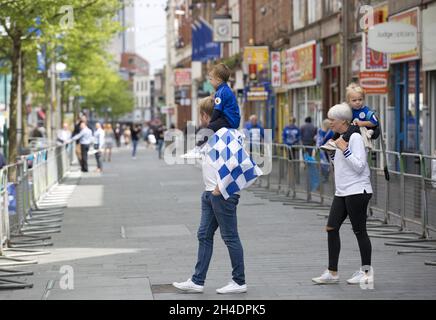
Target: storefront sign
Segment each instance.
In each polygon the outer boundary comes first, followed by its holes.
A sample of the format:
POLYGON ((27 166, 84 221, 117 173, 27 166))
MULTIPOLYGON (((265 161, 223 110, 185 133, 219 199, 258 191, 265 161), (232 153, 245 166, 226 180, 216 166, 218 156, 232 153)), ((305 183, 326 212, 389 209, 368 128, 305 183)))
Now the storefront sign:
MULTIPOLYGON (((388 60, 389 54, 385 53, 371 49, 368 45, 368 31, 362 33, 362 51, 363 55, 361 71, 389 71, 389 64, 388 60)), ((388 14, 388 5, 382 5, 374 8, 373 26, 379 25, 387 22, 388 14)))
MULTIPOLYGON (((420 22, 420 12, 419 8, 415 8, 393 16, 389 18, 390 23, 399 23, 393 26, 397 26, 392 30, 395 38, 399 45, 391 44, 399 49, 398 51, 390 55, 390 62, 395 63, 414 60, 420 59, 420 52, 418 44, 418 37, 420 22), (403 52, 398 52, 400 48, 405 49, 403 52)), ((388 52, 394 51, 392 50, 388 52)))
POLYGON ((423 11, 423 25, 422 32, 423 36, 422 53, 422 69, 425 71, 436 70, 436 40, 435 36, 436 28, 436 5, 434 4, 423 11))
POLYGON ((272 80, 271 78, 272 86, 275 87, 280 87, 281 85, 281 57, 280 52, 271 52, 271 74, 272 80))
POLYGON ((181 69, 175 69, 175 79, 174 77, 175 85, 178 86, 190 86, 192 82, 191 79, 191 69, 185 68, 181 69))
POLYGON ((257 47, 245 47, 244 50, 244 63, 248 65, 253 64, 262 64, 264 65, 269 64, 269 48, 265 46, 259 47, 261 46, 257 47))
POLYGON ((285 63, 286 73, 286 84, 292 84, 308 82, 312 82, 316 80, 317 76, 317 54, 316 41, 312 41, 302 45, 286 50, 286 59, 285 63))
POLYGON ((266 91, 264 87, 251 87, 247 93, 247 101, 267 101, 269 96, 268 91, 266 91))
POLYGON ((366 94, 388 94, 388 72, 360 72, 360 84, 364 89, 366 94))

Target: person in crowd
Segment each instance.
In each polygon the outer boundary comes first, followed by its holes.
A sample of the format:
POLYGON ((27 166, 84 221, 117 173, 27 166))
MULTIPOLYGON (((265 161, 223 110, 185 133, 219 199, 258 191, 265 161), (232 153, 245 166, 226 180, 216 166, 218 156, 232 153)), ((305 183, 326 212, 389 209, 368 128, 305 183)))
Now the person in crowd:
MULTIPOLYGON (((245 272, 243 248, 239 237, 237 225, 237 208, 240 197, 240 193, 234 193, 226 201, 219 191, 216 170, 203 156, 203 162, 202 167, 205 190, 201 198, 201 220, 197 235, 199 244, 198 251, 198 256, 193 276, 185 282, 174 282, 173 286, 184 292, 191 293, 203 293, 207 274, 212 256, 215 231, 220 228, 221 235, 228 249, 233 270, 232 275, 232 281, 227 285, 215 291, 219 294, 235 294, 247 292, 247 286, 245 280, 245 272)), ((208 97, 200 101, 199 106, 200 112, 200 116, 203 127, 207 127, 213 113, 214 105, 212 97, 208 97)))
POLYGON ((81 162, 80 160, 81 167, 81 171, 84 172, 88 172, 88 153, 90 146, 93 141, 93 137, 92 130, 88 127, 86 122, 85 121, 81 121, 80 126, 80 131, 78 134, 74 135, 70 141, 78 141, 80 145, 81 155, 81 162))
MULTIPOLYGON (((326 230, 328 235, 328 255, 329 259, 328 268, 320 277, 313 278, 312 281, 318 284, 330 284, 339 283, 338 263, 341 246, 339 230, 348 216, 359 247, 362 267, 347 280, 348 284, 370 283, 374 281, 374 271, 371 265, 372 246, 367 231, 367 210, 373 191, 370 179, 370 171, 367 159, 367 154, 362 136, 358 133, 352 133, 348 144, 342 139, 336 140, 337 150, 330 154, 334 165, 335 185, 336 190, 329 214, 326 230)), ((332 130, 336 133, 343 134, 347 132, 353 120, 351 108, 346 104, 340 104, 331 108, 328 113, 332 130)))
POLYGON ((112 124, 108 123, 107 123, 104 130, 105 132, 105 136, 104 134, 105 139, 104 148, 104 152, 103 161, 106 161, 111 162, 112 153, 112 149, 114 145, 116 140, 114 131, 112 127, 112 124))
POLYGON ((101 126, 101 125, 98 121, 95 126, 94 139, 94 144, 95 156, 97 164, 97 167, 96 172, 102 172, 103 168, 102 163, 102 151, 104 147, 105 137, 105 133, 101 126))

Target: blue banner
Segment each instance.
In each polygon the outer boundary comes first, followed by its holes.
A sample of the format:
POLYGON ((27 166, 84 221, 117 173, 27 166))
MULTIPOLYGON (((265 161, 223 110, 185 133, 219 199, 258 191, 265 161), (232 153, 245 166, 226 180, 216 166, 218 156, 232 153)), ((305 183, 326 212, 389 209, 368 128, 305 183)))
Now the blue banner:
POLYGON ((206 61, 217 59, 221 57, 221 44, 213 41, 213 31, 211 26, 207 22, 201 19, 192 23, 192 61, 208 62, 206 61))

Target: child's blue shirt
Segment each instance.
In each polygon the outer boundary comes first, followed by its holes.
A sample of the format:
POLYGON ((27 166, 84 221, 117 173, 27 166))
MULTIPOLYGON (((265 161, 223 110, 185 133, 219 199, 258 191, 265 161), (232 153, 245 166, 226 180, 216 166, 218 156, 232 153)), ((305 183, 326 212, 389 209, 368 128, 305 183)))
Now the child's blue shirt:
POLYGON ((218 86, 216 91, 215 98, 215 105, 214 109, 222 112, 232 127, 234 129, 238 129, 240 124, 241 117, 239 107, 235 96, 229 86, 225 82, 218 86))
POLYGON ((363 106, 362 108, 355 110, 357 109, 352 109, 353 115, 353 121, 356 120, 365 121, 369 121, 375 125, 375 126, 379 126, 379 122, 377 116, 376 116, 374 111, 373 111, 367 106, 363 106))

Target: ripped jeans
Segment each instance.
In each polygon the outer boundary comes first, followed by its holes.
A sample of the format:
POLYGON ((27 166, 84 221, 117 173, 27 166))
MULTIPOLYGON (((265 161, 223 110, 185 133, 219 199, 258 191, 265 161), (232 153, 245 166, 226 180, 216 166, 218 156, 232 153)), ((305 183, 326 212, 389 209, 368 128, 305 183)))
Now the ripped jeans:
POLYGON ((331 208, 327 224, 328 240, 329 264, 329 271, 338 271, 338 263, 341 246, 339 231, 345 219, 349 216, 353 231, 357 239, 361 257, 362 266, 370 266, 371 262, 372 246, 366 229, 367 213, 367 208, 372 195, 365 192, 362 194, 353 195, 344 197, 339 197, 335 196, 331 208))

